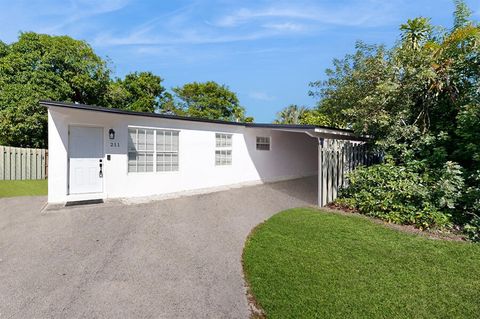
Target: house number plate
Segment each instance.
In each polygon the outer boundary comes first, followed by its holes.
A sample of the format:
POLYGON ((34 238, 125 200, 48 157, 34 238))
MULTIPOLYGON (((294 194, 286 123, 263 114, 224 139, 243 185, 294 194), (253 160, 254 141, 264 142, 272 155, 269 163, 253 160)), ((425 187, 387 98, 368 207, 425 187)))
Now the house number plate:
POLYGON ((116 148, 120 147, 120 143, 118 142, 110 142, 110 147, 116 148))

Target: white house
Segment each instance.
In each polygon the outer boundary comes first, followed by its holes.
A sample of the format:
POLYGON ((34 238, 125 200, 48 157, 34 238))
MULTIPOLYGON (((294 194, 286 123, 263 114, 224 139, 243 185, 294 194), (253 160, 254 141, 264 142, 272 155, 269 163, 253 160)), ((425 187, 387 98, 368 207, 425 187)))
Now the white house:
POLYGON ((324 138, 354 139, 351 131, 305 125, 285 125, 229 122, 159 114, 133 112, 88 105, 43 101, 40 104, 48 108, 48 130, 49 162, 48 203, 55 203, 85 200, 134 197, 185 193, 195 191, 208 191, 230 186, 283 180, 315 175, 319 172, 318 149, 324 138))

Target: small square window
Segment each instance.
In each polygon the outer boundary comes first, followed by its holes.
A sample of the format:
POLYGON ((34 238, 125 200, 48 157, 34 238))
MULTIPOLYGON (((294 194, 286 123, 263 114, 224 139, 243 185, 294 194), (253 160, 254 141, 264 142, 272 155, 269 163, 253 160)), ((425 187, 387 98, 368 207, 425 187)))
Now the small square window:
POLYGON ((268 151, 270 150, 270 137, 256 137, 256 148, 257 150, 268 151))

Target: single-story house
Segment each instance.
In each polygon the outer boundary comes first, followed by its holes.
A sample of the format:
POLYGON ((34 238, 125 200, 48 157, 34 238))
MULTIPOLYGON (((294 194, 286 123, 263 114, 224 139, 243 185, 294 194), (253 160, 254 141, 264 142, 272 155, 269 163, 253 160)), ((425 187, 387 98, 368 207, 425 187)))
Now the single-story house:
POLYGON ((135 112, 90 105, 43 101, 41 105, 48 108, 48 135, 49 159, 48 202, 54 203, 101 199, 120 198, 187 193, 194 191, 207 191, 237 185, 277 181, 315 175, 319 172, 318 149, 324 139, 355 139, 352 131, 309 125, 297 125, 242 123, 151 113, 135 112))

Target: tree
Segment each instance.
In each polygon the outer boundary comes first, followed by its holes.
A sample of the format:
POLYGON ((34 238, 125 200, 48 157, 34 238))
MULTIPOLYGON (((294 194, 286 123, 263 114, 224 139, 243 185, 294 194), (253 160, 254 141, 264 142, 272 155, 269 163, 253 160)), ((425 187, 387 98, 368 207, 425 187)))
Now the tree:
POLYGON ((105 98, 105 106, 140 112, 154 112, 158 110, 166 94, 165 89, 161 84, 162 79, 150 72, 136 72, 127 74, 123 80, 118 78, 110 83, 105 98))
MULTIPOLYGON (((408 196, 387 210, 380 203, 383 198, 370 197, 370 213, 383 211, 390 216, 399 216, 403 208, 409 208, 418 213, 410 222, 429 212, 449 222, 471 222, 470 230, 476 227, 476 232, 480 237, 480 218, 474 223, 471 216, 480 216, 480 149, 477 144, 480 137, 480 63, 480 27, 469 19, 470 11, 463 1, 456 1, 453 29, 438 28, 441 32, 432 37, 431 32, 433 28, 425 18, 415 18, 400 27, 402 41, 389 50, 383 46, 358 44, 355 53, 333 61, 334 68, 327 70, 327 80, 310 83, 314 90, 311 94, 320 98, 317 107, 318 111, 346 127, 350 127, 360 134, 364 134, 374 137, 369 141, 372 146, 381 150, 391 162, 375 168, 365 170, 365 174, 353 176, 357 181, 369 183, 375 190, 366 192, 367 196, 383 193, 378 185, 385 182, 374 173, 379 169, 392 176, 396 173, 408 171, 420 177, 422 185, 429 185, 424 190, 429 201, 415 202, 408 196)), ((396 177, 389 184, 398 194, 406 190, 402 188, 410 182, 406 178, 396 177)))
POLYGON ((286 107, 278 113, 277 114, 277 118, 274 122, 274 123, 281 124, 300 124, 301 120, 305 115, 308 110, 306 107, 293 104, 290 105, 286 107))
POLYGON ((432 27, 430 24, 429 19, 422 17, 418 17, 414 19, 408 19, 407 23, 401 25, 399 29, 403 32, 402 34, 402 38, 405 43, 410 46, 410 48, 414 50, 418 50, 422 44, 425 42, 432 31, 432 27))
POLYGON ((110 71, 106 62, 96 55, 92 49, 86 42, 75 40, 66 36, 52 36, 30 32, 20 34, 18 41, 8 45, 0 43, 0 144, 16 146, 47 147, 47 122, 46 109, 39 106, 39 100, 44 99, 75 102, 90 104, 99 104, 108 88, 110 71))
POLYGON ((325 114, 321 112, 317 109, 308 109, 300 118, 300 124, 310 125, 321 126, 335 127, 339 127, 339 125, 333 121, 325 114))
POLYGON ((454 16, 454 30, 457 29, 467 26, 469 24, 470 20, 469 20, 472 14, 472 12, 470 9, 463 0, 454 0, 455 7, 454 16))
POLYGON ((212 81, 202 83, 198 82, 187 83, 181 87, 176 87, 172 89, 179 101, 173 109, 171 104, 165 104, 171 108, 169 111, 178 114, 201 118, 227 120, 230 121, 245 121, 245 109, 239 104, 239 100, 237 96, 234 92, 230 91, 228 87, 224 85, 220 85, 212 81))

